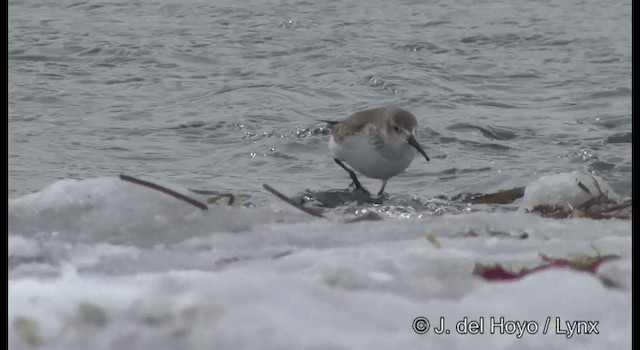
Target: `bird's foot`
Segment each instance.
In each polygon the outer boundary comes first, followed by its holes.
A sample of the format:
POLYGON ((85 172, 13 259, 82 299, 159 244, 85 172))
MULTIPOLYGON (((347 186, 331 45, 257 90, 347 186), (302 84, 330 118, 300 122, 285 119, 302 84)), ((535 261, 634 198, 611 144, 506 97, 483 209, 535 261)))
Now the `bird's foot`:
POLYGON ((379 191, 377 195, 378 195, 379 198, 384 199, 389 199, 389 194, 381 190, 382 191, 379 191))
POLYGON ((366 189, 363 187, 357 187, 352 191, 357 194, 362 194, 371 197, 371 193, 366 189))
POLYGON ((353 191, 355 193, 364 194, 370 196, 371 196, 371 193, 365 188, 361 185, 357 185, 352 182, 349 186, 350 188, 354 188, 353 191))

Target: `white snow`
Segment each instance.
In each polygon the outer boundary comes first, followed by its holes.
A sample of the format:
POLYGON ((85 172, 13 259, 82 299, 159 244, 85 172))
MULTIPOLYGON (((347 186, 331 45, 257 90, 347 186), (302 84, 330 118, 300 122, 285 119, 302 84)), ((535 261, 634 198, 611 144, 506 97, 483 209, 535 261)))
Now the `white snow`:
POLYGON ((609 185, 599 176, 577 171, 574 172, 545 175, 534 181, 525 188, 525 194, 521 204, 522 208, 530 209, 535 206, 544 204, 549 205, 557 205, 567 207, 567 203, 572 207, 577 207, 593 197, 597 197, 602 195, 616 202, 620 202, 625 199, 613 191, 609 185), (578 185, 578 181, 588 189, 588 193, 578 185))
MULTIPOLYGON (((80 349, 392 349, 626 349, 631 347, 631 221, 618 220, 552 220, 521 212, 481 212, 413 218, 386 218, 382 221, 345 224, 341 218, 314 219, 281 203, 261 208, 213 207, 206 213, 167 196, 111 177, 78 181, 63 180, 35 194, 9 200, 9 252, 8 315, 9 349, 80 349), (511 282, 487 282, 471 275, 476 263, 501 264, 513 270, 542 263, 539 254, 564 258, 580 254, 596 255, 596 249, 602 254, 618 254, 622 258, 602 264, 595 275, 564 269, 548 270, 511 282), (504 317, 505 321, 532 321, 538 326, 536 334, 491 334, 491 317, 504 317), (576 334, 568 338, 566 321, 596 321, 599 334, 576 334), (484 320, 484 334, 456 334, 456 323, 465 317, 473 321, 484 320), (429 333, 420 335, 412 331, 412 321, 421 315, 432 321, 429 333), (442 316, 451 334, 434 334, 442 316), (437 238, 440 249, 426 239, 428 234, 437 238), (547 317, 550 321, 546 334, 542 334, 547 317)), ((550 198, 543 184, 570 187, 576 176, 567 174, 536 182, 522 202, 531 203, 550 198)))

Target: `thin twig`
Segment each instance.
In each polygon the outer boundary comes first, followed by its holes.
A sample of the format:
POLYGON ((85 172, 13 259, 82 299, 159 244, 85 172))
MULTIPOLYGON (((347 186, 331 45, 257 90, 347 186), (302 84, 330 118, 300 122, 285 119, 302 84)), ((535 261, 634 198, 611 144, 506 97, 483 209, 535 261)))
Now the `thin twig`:
POLYGON ((580 181, 580 180, 576 178, 576 180, 578 187, 588 194, 592 196, 593 196, 588 187, 581 182, 580 181))
POLYGON ((285 195, 266 184, 263 184, 263 188, 265 189, 279 198, 285 202, 310 215, 320 218, 327 218, 324 216, 320 213, 310 208, 305 207, 296 203, 289 198, 285 195))
POLYGON ((164 193, 169 195, 175 198, 186 202, 203 210, 207 210, 209 206, 199 201, 177 192, 162 186, 143 180, 135 178, 131 176, 125 175, 119 175, 121 180, 144 186, 164 193))

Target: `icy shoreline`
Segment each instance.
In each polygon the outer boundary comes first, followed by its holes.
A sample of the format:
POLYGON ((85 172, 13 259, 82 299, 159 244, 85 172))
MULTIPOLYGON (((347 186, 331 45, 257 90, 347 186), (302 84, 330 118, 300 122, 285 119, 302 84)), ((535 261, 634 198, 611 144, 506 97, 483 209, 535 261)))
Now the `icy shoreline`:
POLYGON ((9 348, 16 349, 38 347, 50 349, 77 348, 199 349, 204 348, 247 349, 349 349, 428 348, 533 349, 631 348, 631 224, 630 220, 548 219, 523 212, 478 212, 414 218, 396 218, 347 224, 339 220, 314 219, 283 205, 269 208, 216 207, 204 214, 155 192, 125 186, 110 179, 95 179, 82 182, 63 182, 35 194, 9 201, 9 348), (511 282, 485 281, 472 274, 475 264, 501 264, 513 270, 540 264, 540 254, 556 257, 615 253, 621 258, 603 263, 594 274, 566 269, 546 270, 511 282), (528 331, 536 324, 536 334, 490 334, 491 317, 504 317, 505 321, 530 321, 528 331), (568 334, 567 321, 597 321, 598 334, 568 334), (483 334, 457 334, 456 323, 464 319, 484 322, 483 334), (412 331, 412 320, 423 315, 431 321, 429 333, 420 335, 412 331), (442 316, 451 334, 434 334, 442 316), (545 335, 543 330, 547 317, 552 321, 545 335), (437 245, 426 237, 436 237, 437 245))

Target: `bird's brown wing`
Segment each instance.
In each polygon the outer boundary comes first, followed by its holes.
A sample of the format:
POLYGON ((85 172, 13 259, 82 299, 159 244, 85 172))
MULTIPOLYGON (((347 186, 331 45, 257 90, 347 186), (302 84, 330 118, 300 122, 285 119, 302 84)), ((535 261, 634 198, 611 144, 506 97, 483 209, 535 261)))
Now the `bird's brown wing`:
POLYGON ((377 115, 388 113, 389 108, 376 108, 367 110, 360 111, 353 114, 347 119, 340 121, 326 121, 334 139, 338 142, 351 135, 359 133, 367 124, 373 121, 372 118, 376 118, 377 115))

